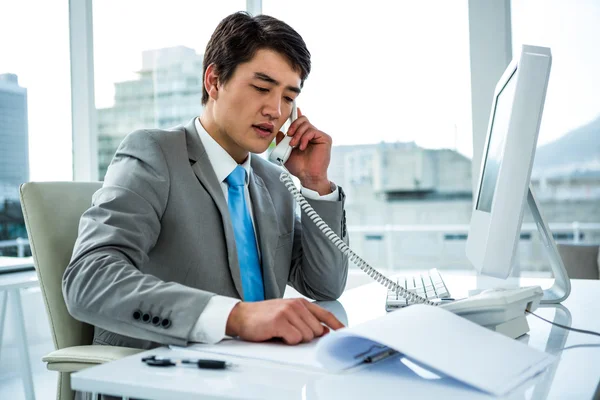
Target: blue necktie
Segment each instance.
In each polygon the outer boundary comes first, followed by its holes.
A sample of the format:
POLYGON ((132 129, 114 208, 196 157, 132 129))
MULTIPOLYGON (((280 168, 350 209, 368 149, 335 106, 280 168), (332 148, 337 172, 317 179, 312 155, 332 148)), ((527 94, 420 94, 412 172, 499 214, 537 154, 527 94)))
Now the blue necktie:
POLYGON ((246 171, 242 166, 238 165, 230 175, 225 180, 228 185, 228 206, 233 226, 240 269, 242 284, 244 295, 244 301, 259 301, 264 300, 264 289, 261 266, 260 265, 254 230, 250 214, 246 204, 244 189, 245 185, 246 171))

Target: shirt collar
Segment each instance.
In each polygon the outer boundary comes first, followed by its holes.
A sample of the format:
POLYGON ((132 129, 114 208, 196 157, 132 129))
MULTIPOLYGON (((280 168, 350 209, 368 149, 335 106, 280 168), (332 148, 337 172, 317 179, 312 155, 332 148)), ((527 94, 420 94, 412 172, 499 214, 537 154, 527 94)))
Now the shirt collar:
MULTIPOLYGON (((212 138, 204 128, 200 122, 200 118, 195 118, 195 126, 215 173, 219 182, 224 182, 225 180, 238 165, 236 161, 230 156, 225 149, 212 138)), ((248 184, 250 175, 252 171, 251 164, 251 153, 248 153, 248 157, 246 159, 241 165, 246 171, 246 184, 248 184)))

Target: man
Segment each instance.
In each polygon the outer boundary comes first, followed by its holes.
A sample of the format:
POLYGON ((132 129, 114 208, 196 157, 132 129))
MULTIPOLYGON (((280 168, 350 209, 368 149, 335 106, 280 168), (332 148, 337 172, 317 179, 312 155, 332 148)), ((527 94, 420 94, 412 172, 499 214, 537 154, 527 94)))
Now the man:
MULTIPOLYGON (((344 291, 347 275, 347 260, 308 218, 296 215, 292 196, 279 180, 281 169, 255 155, 266 150, 286 120, 310 70, 310 55, 301 37, 290 27, 276 18, 235 13, 222 20, 207 45, 204 61, 203 116, 169 130, 140 130, 127 135, 117 151, 100 190, 93 197, 91 208, 83 214, 72 259, 63 277, 63 294, 70 313, 76 318, 95 326, 94 343, 149 349, 162 344, 186 345, 189 341, 215 343, 229 335, 253 342, 279 338, 290 345, 308 341, 343 326, 332 314, 314 304, 302 299, 281 299, 287 283, 306 296, 318 300, 335 300, 344 291)), ((347 241, 343 206, 345 193, 327 179, 332 140, 301 115, 288 130, 294 150, 285 167, 299 179, 311 205, 341 238, 347 241)))

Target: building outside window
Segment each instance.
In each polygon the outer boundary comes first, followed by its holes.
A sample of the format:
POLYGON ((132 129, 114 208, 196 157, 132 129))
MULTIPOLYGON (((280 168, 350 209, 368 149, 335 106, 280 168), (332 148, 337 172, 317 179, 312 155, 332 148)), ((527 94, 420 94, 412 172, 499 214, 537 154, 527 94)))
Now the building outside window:
POLYGON ((222 18, 231 13, 246 10, 245 0, 230 0, 217 2, 188 0, 169 1, 168 8, 163 2, 131 1, 93 1, 94 29, 94 65, 98 132, 98 175, 102 180, 117 148, 126 135, 135 130, 145 128, 167 128, 185 123, 201 113, 202 77, 202 63, 204 50, 212 32, 222 18), (144 19, 138 18, 139 11, 144 8, 144 19))
POLYGON ((41 2, 25 0, 17 2, 1 3, 0 8, 0 58, 0 257, 29 256, 30 252, 19 199, 19 186, 27 181, 72 180, 71 110, 70 95, 68 13, 68 2, 60 0, 41 2), (42 34, 38 36, 25 31, 33 26, 42 34))
MULTIPOLYGON (((513 54, 518 54, 522 45, 526 44, 550 47, 552 52, 552 65, 532 175, 532 186, 542 212, 558 242, 575 243, 600 243, 600 96, 600 77, 597 72, 600 67, 600 53, 597 39, 600 35, 600 3, 589 0, 573 2, 557 0, 513 0, 511 6, 512 24, 513 54)), ((535 229, 529 238, 521 241, 526 244, 520 248, 520 258, 531 260, 532 268, 540 267, 546 262, 543 246, 535 229)), ((529 225, 533 220, 527 209, 523 221, 529 225)))
POLYGON ((263 0, 263 12, 288 22, 303 35, 312 54, 313 68, 298 102, 299 106, 315 125, 331 135, 334 145, 329 173, 331 180, 342 186, 347 194, 346 210, 352 248, 377 268, 394 270, 465 267, 464 241, 448 241, 443 239, 447 225, 468 225, 471 214, 471 167, 472 145, 467 1, 448 1, 393 2, 378 0, 369 3, 305 1, 300 8, 293 1, 263 0))

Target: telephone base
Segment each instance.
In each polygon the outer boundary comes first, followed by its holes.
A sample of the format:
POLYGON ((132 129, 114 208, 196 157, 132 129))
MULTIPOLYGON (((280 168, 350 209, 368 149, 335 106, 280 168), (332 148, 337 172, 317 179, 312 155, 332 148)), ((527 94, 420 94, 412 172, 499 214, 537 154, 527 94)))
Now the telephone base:
POLYGON ((526 311, 534 311, 538 307, 544 291, 538 286, 524 287, 503 289, 501 288, 485 290, 479 294, 460 300, 440 306, 479 325, 486 327, 512 338, 516 338, 523 335, 529 331, 529 327, 526 317, 526 311))
POLYGON ((526 318, 524 315, 496 325, 487 326, 483 325, 485 327, 509 337, 515 339, 529 332, 529 326, 526 318))

